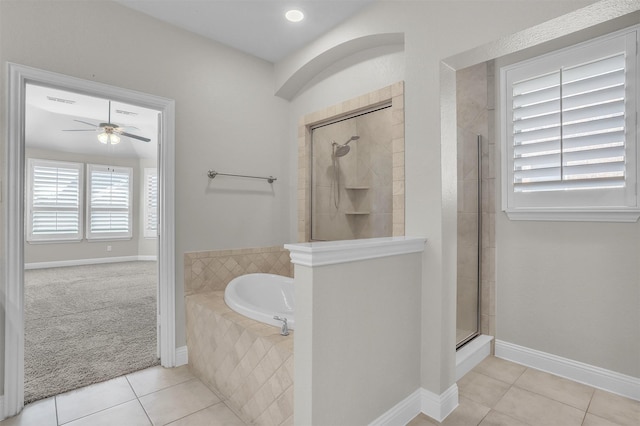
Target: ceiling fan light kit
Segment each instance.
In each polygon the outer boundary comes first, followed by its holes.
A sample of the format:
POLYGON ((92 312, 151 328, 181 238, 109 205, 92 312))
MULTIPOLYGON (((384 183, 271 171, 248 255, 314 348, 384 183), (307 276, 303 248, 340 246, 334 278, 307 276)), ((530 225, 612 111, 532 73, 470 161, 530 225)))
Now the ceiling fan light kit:
POLYGON ((120 141, 120 137, 116 134, 111 132, 105 131, 105 132, 98 134, 98 136, 97 137, 100 143, 105 144, 115 145, 119 143, 120 141))
POLYGON ((109 100, 108 122, 97 125, 84 121, 76 119, 74 121, 94 127, 94 129, 69 129, 63 131, 87 131, 102 130, 102 132, 98 134, 97 139, 103 144, 117 145, 121 140, 120 135, 145 142, 150 142, 150 139, 142 136, 132 134, 124 131, 124 129, 116 124, 111 123, 111 101, 109 100))

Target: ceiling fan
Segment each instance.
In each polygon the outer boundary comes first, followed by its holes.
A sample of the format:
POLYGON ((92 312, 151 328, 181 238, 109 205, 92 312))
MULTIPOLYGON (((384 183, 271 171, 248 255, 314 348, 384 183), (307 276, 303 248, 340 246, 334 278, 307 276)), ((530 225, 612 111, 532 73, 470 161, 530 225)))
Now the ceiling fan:
POLYGON ((110 144, 114 145, 120 142, 120 135, 146 142, 150 142, 149 138, 144 137, 126 132, 125 128, 111 122, 111 101, 109 101, 109 106, 108 119, 106 123, 99 123, 98 125, 84 121, 76 119, 74 121, 94 127, 93 129, 66 129, 62 131, 76 131, 80 132, 85 131, 102 131, 97 136, 99 141, 104 144, 110 144))

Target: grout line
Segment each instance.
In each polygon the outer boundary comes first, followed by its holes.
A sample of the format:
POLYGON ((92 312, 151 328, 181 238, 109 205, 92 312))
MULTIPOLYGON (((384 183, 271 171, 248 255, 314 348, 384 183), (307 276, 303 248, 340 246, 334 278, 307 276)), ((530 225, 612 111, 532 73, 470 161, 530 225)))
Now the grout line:
POLYGON ((59 425, 58 409, 57 404, 57 394, 56 396, 55 394, 54 399, 55 417, 56 425, 59 425))

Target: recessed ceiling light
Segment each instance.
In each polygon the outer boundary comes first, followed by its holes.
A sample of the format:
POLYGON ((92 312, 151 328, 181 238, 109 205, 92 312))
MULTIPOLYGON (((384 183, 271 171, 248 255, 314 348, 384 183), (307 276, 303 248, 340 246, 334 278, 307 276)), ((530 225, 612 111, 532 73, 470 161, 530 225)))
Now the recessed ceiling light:
POLYGON ((294 9, 287 11, 285 14, 286 19, 290 21, 291 22, 299 22, 304 19, 304 14, 299 10, 294 9))

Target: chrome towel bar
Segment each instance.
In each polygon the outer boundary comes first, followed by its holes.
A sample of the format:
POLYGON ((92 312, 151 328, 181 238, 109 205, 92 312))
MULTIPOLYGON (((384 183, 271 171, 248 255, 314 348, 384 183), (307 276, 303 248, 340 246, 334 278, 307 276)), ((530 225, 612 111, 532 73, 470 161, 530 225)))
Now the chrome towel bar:
POLYGON ((255 176, 241 175, 236 174, 220 173, 213 170, 209 170, 207 174, 210 179, 212 179, 219 175, 226 176, 241 177, 245 178, 260 179, 267 180, 270 184, 274 182, 274 181, 278 179, 272 176, 264 177, 255 176))

